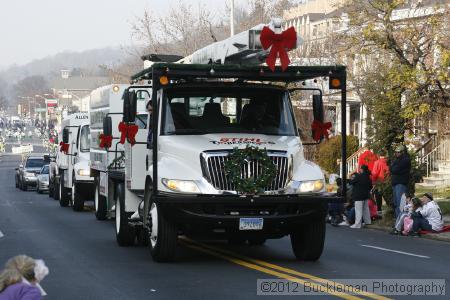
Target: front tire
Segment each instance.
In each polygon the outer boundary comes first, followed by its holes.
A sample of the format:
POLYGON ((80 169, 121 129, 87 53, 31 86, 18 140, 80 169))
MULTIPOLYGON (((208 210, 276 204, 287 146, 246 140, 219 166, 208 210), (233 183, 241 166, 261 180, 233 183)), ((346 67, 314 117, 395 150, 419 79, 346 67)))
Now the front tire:
POLYGON ((147 184, 144 197, 146 202, 147 200, 149 204, 148 222, 146 225, 148 226, 149 242, 150 252, 154 261, 159 262, 166 262, 173 261, 175 257, 178 239, 178 233, 175 224, 166 219, 155 202, 152 202, 150 189, 147 184))
POLYGON ((106 197, 101 195, 99 190, 99 186, 100 182, 98 177, 96 177, 95 182, 95 209, 95 215, 97 220, 106 220, 107 218, 107 204, 106 197))
POLYGON ((78 212, 83 211, 84 207, 84 200, 80 192, 80 188, 77 186, 79 185, 74 182, 75 177, 73 177, 72 190, 71 198, 72 202, 72 206, 73 210, 78 212))
POLYGON ((128 222, 129 214, 125 210, 125 192, 123 183, 119 183, 116 188, 115 199, 116 197, 115 212, 115 217, 116 239, 119 246, 132 246, 136 237, 134 227, 130 226, 128 222))
POLYGON ((298 229, 290 235, 291 239, 292 248, 295 255, 298 260, 311 261, 315 261, 319 259, 323 251, 324 245, 326 228, 326 224, 325 220, 318 220, 304 225, 298 229))
POLYGON ((69 204, 70 200, 67 189, 64 186, 64 173, 62 173, 60 177, 59 186, 59 202, 61 207, 67 207, 69 204))

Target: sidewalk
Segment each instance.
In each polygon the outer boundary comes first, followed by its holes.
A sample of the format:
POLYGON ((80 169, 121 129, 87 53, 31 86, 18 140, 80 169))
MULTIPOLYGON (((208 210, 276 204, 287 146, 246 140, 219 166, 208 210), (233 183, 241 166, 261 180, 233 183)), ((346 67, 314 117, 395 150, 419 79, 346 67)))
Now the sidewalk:
MULTIPOLYGON (((431 233, 422 235, 419 237, 424 238, 448 242, 450 242, 450 232, 445 232, 441 233, 431 233)), ((387 232, 387 233, 391 231, 392 229, 391 227, 380 224, 376 221, 371 225, 367 226, 368 229, 381 230, 387 232)), ((444 224, 450 224, 450 215, 443 215, 444 224)))

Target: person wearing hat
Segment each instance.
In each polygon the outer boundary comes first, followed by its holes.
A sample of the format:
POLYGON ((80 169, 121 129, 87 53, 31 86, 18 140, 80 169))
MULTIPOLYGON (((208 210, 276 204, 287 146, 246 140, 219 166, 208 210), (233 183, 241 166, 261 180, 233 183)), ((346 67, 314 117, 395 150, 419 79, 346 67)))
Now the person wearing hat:
POLYGON ((408 191, 408 185, 410 177, 411 161, 404 145, 398 145, 395 149, 395 157, 392 161, 390 165, 391 182, 393 189, 393 201, 395 212, 396 219, 401 213, 400 208, 401 199, 402 195, 408 191))
POLYGON ((412 214, 413 222, 413 230, 412 235, 417 235, 420 230, 425 230, 429 231, 438 232, 443 229, 443 219, 441 211, 437 203, 433 199, 432 193, 428 192, 423 195, 421 199, 422 205, 416 212, 412 214))
POLYGON ((350 180, 350 184, 354 187, 352 187, 352 201, 354 201, 355 213, 355 223, 349 228, 361 228, 363 222, 367 225, 371 225, 371 220, 369 206, 368 201, 370 197, 370 192, 372 188, 372 185, 370 177, 370 172, 368 166, 363 164, 360 168, 358 173, 354 174, 354 178, 353 176, 350 180))

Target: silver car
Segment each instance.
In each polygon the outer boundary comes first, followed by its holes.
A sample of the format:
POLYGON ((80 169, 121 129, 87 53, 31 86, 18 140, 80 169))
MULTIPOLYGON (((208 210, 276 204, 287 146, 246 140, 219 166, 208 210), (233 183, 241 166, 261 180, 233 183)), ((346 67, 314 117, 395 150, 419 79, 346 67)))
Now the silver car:
POLYGON ((39 173, 35 174, 37 175, 36 185, 36 189, 37 193, 41 193, 45 191, 48 191, 49 185, 49 165, 44 165, 39 172, 39 173))

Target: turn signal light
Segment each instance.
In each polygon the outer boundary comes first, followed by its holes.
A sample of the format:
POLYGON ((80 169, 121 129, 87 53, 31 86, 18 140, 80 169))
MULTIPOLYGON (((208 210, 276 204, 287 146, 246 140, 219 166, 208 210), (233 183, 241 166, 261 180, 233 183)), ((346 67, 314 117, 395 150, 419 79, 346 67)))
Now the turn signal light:
POLYGON ((169 80, 167 76, 161 76, 159 79, 160 84, 163 85, 167 85, 169 82, 169 80))

